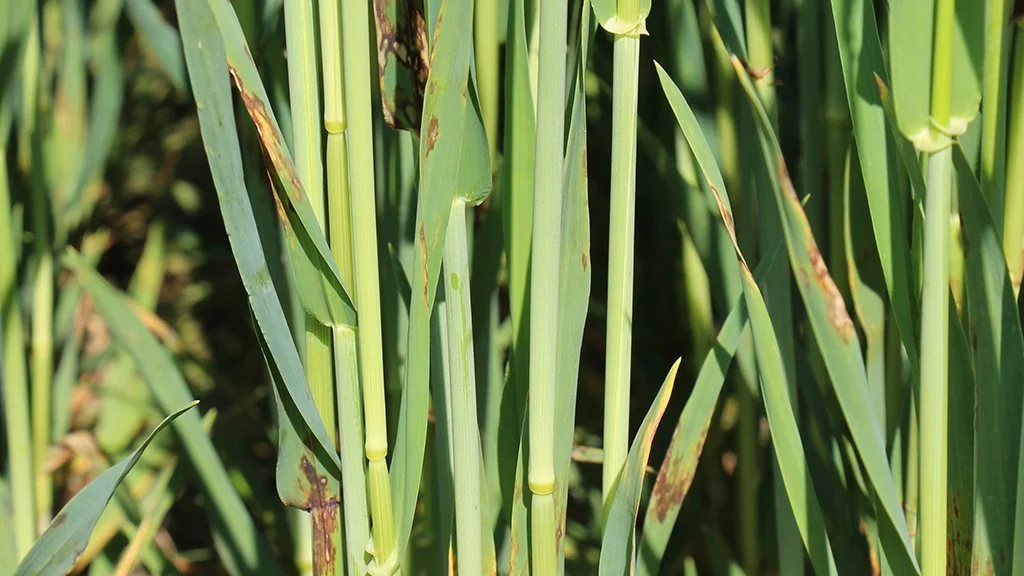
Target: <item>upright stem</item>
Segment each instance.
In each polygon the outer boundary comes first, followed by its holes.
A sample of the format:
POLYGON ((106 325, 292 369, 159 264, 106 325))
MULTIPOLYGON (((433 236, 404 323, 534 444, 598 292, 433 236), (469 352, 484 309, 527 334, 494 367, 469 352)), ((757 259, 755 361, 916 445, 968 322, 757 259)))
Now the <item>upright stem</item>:
POLYGON ((378 263, 376 212, 373 152, 373 133, 370 85, 371 80, 368 23, 368 3, 361 0, 342 1, 342 26, 345 102, 348 122, 349 160, 351 165, 359 168, 350 174, 355 293, 359 321, 358 334, 359 367, 363 398, 366 432, 364 451, 369 463, 368 478, 374 552, 380 564, 386 562, 394 549, 395 534, 390 483, 386 460, 388 449, 383 366, 382 333, 378 263))
POLYGON ((466 226, 466 203, 461 199, 455 199, 448 224, 444 253, 448 340, 450 412, 453 450, 457 557, 460 574, 483 574, 481 497, 480 442, 477 408, 470 291, 470 276, 466 226))
MULTIPOLYGON (((922 291, 921 338, 923 357, 921 363, 920 404, 921 487, 920 492, 920 553, 922 574, 946 574, 947 444, 948 313, 950 250, 949 221, 952 180, 952 148, 946 146, 931 154, 928 161, 927 197, 925 201, 924 270, 922 291)), ((952 84, 952 53, 955 0, 937 0, 933 52, 931 111, 934 133, 946 130, 950 117, 952 84)))
POLYGON ((496 156, 498 131, 498 95, 500 87, 499 78, 498 9, 499 0, 476 0, 475 5, 475 57, 479 98, 493 167, 496 156))
POLYGON ((1010 112, 1006 170, 1005 212, 1003 216, 1003 247, 1015 295, 1019 294, 1024 267, 1024 34, 1018 26, 1013 55, 1013 77, 1010 104, 1010 112))
POLYGON ((614 42, 614 67, 613 88, 611 193, 609 221, 609 248, 607 308, 604 425, 604 449, 602 495, 606 511, 628 449, 631 357, 631 337, 633 298, 637 91, 640 39, 633 35, 616 35, 614 42))
POLYGON ((1006 158, 1006 130, 1008 61, 1010 42, 1009 8, 1013 0, 986 0, 985 5, 985 29, 983 103, 980 178, 983 193, 988 202, 997 226, 1002 225, 1003 199, 1003 189, 1005 184, 1006 158))
MULTIPOLYGON (((33 257, 35 264, 31 321, 31 380, 32 440, 36 487, 35 498, 37 528, 41 529, 49 523, 52 503, 52 480, 46 466, 50 440, 52 405, 54 278, 51 240, 52 234, 49 194, 44 174, 42 140, 39 124, 39 103, 34 99, 26 102, 24 114, 28 120, 29 170, 32 195, 30 206, 33 230, 33 257)), ((25 47, 23 66, 23 81, 28 86, 26 94, 39 94, 40 43, 34 32, 25 47)), ((39 23, 36 19, 32 25, 34 31, 38 28, 39 23)))
MULTIPOLYGON (((290 102, 293 128, 293 150, 297 173, 321 228, 327 229, 323 184, 321 117, 315 23, 312 2, 286 2, 285 7, 285 24, 290 102)), ((326 489, 314 485, 309 498, 313 553, 313 573, 317 575, 337 574, 342 569, 341 538, 341 524, 338 520, 337 480, 329 477, 327 471, 317 463, 317 478, 325 483, 326 489), (329 499, 311 497, 313 493, 324 495, 329 499), (319 533, 329 530, 330 534, 319 533)), ((307 313, 305 321, 305 368, 313 400, 333 443, 337 445, 336 397, 334 387, 333 358, 331 347, 331 329, 307 313)))
POLYGON ((563 172, 567 5, 566 0, 544 0, 540 5, 539 68, 535 159, 533 238, 531 290, 529 425, 530 459, 528 467, 528 483, 532 494, 531 511, 532 573, 538 576, 553 574, 557 571, 557 542, 553 495, 555 484, 553 452, 556 388, 558 305, 563 172))
MULTIPOLYGON (((351 206, 344 92, 340 0, 319 0, 319 13, 324 99, 324 124, 327 134, 326 158, 327 174, 327 200, 330 247, 345 287, 350 290, 354 285, 352 243, 351 206)), ((333 351, 340 454, 342 463, 341 482, 347 572, 356 573, 361 569, 362 553, 369 539, 369 516, 367 507, 365 465, 361 452, 364 440, 359 380, 356 330, 349 326, 334 326, 333 331, 333 351)))
POLYGON ((16 277, 16 249, 12 219, 7 166, 7 149, 0 144, 0 321, 3 332, 3 371, 4 417, 7 446, 9 478, 11 489, 15 545, 15 560, 20 561, 28 552, 35 540, 36 532, 34 516, 35 505, 29 412, 28 383, 23 341, 23 331, 20 307, 18 303, 16 277))

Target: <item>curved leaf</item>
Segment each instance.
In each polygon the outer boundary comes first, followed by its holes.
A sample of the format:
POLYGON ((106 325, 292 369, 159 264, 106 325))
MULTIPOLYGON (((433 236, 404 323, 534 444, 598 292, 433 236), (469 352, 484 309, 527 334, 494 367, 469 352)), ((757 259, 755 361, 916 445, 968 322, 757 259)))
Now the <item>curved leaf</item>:
POLYGON ((340 471, 340 460, 313 402, 296 346, 292 338, 281 303, 273 285, 250 202, 245 188, 241 156, 234 119, 223 41, 208 8, 203 3, 189 0, 176 2, 186 58, 197 106, 201 131, 230 244, 258 326, 258 334, 269 352, 267 360, 278 375, 279 391, 308 427, 335 472, 340 471))
POLYGON ((93 529, 104 509, 120 483, 136 463, 155 436, 165 427, 179 416, 199 403, 195 400, 165 417, 137 448, 127 457, 104 471, 74 496, 59 512, 16 570, 15 576, 54 576, 68 574, 74 565, 75 561, 87 544, 93 529))

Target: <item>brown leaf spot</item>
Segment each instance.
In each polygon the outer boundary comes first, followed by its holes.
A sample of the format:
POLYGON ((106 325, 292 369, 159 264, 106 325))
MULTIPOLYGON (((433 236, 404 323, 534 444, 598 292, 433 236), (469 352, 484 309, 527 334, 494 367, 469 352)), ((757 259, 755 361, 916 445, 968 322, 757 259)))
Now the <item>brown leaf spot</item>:
POLYGON ((581 258, 582 268, 585 272, 587 269, 589 264, 587 255, 585 252, 581 253, 581 258))
MULTIPOLYGON (((690 453, 680 458, 667 458, 659 471, 652 493, 652 503, 658 521, 664 523, 670 511, 679 507, 691 487, 698 462, 708 435, 708 426, 702 430, 700 439, 694 446, 690 453)), ((681 428, 677 427, 674 431, 670 444, 670 450, 677 440, 681 428)))
POLYGON ((426 140, 427 148, 426 155, 429 155, 434 149, 438 135, 438 120, 436 116, 432 116, 429 123, 426 140))
POLYGON ((844 342, 848 342, 855 334, 854 326, 846 308, 843 298, 830 274, 816 245, 812 238, 809 249, 809 253, 816 280, 825 293, 827 313, 830 322, 836 328, 844 342))
POLYGON ((303 189, 293 165, 289 162, 287 153, 283 148, 283 138, 262 100, 252 92, 246 89, 237 71, 233 66, 229 66, 229 72, 257 131, 265 157, 269 165, 273 166, 283 183, 291 183, 294 195, 293 202, 304 202, 303 189))
POLYGON ((337 556, 339 552, 336 548, 332 535, 338 530, 339 514, 339 502, 336 494, 332 493, 327 477, 318 473, 316 467, 304 455, 300 461, 300 467, 309 485, 309 509, 312 525, 312 537, 314 574, 337 575, 337 556))

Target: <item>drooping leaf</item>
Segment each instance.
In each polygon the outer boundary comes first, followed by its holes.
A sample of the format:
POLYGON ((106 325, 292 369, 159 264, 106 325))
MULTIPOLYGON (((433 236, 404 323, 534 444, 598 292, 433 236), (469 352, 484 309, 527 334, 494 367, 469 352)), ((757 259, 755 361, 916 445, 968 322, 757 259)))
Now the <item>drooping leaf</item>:
MULTIPOLYGON (((208 8, 201 2, 186 1, 177 3, 184 48, 205 146, 233 253, 257 323, 257 334, 264 342, 269 353, 267 360, 280 376, 280 391, 289 409, 297 411, 319 445, 321 454, 337 472, 340 468, 340 461, 312 399, 303 368, 280 301, 273 285, 250 202, 245 190, 242 162, 233 114, 224 45, 218 25, 221 21, 213 18, 208 8)), ((211 0, 217 5, 222 0, 211 0)))
MULTIPOLYGON (((329 326, 344 324, 354 326, 356 321, 354 308, 346 290, 322 229, 319 225, 299 178, 293 160, 271 107, 270 102, 231 4, 223 0, 208 0, 208 5, 216 24, 217 37, 221 40, 228 70, 259 135, 267 162, 275 177, 275 195, 288 240, 297 279, 295 283, 306 309, 322 323, 329 326)), ((186 46, 186 62, 190 47, 186 46)))
MULTIPOLYGON (((755 118, 770 147, 762 147, 766 165, 774 171, 775 177, 770 181, 782 216, 784 232, 792 266, 816 341, 821 352, 837 398, 881 509, 879 516, 899 537, 897 541, 882 540, 888 558, 901 573, 919 572, 911 545, 897 491, 889 470, 884 433, 869 399, 867 378, 856 330, 847 312, 845 303, 825 265, 792 182, 770 120, 747 73, 735 57, 733 63, 741 84, 755 110, 755 118)), ((883 529, 880 534, 891 533, 883 529)))
POLYGON ((873 3, 867 0, 832 0, 831 5, 857 154, 868 200, 872 229, 894 318, 915 379, 918 371, 917 321, 915 317, 909 271, 910 260, 901 199, 896 192, 898 188, 888 149, 885 113, 874 78, 876 74, 886 83, 885 65, 876 25, 873 3))
POLYGON ((749 314, 763 397, 783 483, 793 509, 802 541, 816 571, 821 574, 836 570, 819 502, 808 471, 807 463, 789 396, 789 387, 777 339, 761 292, 736 243, 732 212, 722 175, 705 137, 699 129, 691 109, 678 89, 660 66, 655 64, 665 94, 677 116, 683 118, 680 124, 689 145, 718 207, 723 224, 730 235, 740 268, 744 296, 749 314))

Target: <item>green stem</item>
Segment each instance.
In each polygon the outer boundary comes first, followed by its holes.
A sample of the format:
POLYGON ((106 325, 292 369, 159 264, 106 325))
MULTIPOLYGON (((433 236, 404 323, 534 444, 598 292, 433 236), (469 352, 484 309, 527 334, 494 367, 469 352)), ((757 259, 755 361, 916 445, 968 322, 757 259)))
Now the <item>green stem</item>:
POLYGON ((34 497, 32 456, 30 438, 29 405, 21 312, 18 302, 15 269, 17 251, 14 235, 7 166, 7 150, 0 145, 0 320, 3 332, 3 385, 8 461, 15 541, 15 560, 20 561, 28 552, 35 540, 34 497))
POLYGON ((479 98, 487 136, 492 166, 497 166, 496 159, 498 131, 499 59, 498 30, 498 0, 476 0, 475 5, 475 57, 479 98))
MULTIPOLYGON (((948 145, 928 156, 925 213, 921 329, 922 357, 920 375, 920 553, 922 574, 946 574, 947 445, 948 361, 948 311, 950 260, 949 218, 952 181, 952 149, 948 145)), ((939 140, 948 126, 951 112, 953 37, 955 0, 937 0, 936 7, 932 67, 931 116, 933 135, 939 140)))
POLYGON ((451 210, 444 251, 448 338, 449 376, 448 383, 450 387, 452 444, 454 449, 454 477, 457 556, 460 573, 483 575, 480 449, 480 441, 477 411, 474 351, 473 346, 469 262, 466 226, 466 203, 461 199, 456 199, 451 210))
POLYGON ((640 40, 638 36, 617 35, 614 41, 614 81, 613 88, 611 194, 609 222, 609 254, 606 340, 607 344, 604 416, 604 449, 602 495, 606 510, 628 450, 629 422, 631 339, 633 296, 637 92, 640 40))
MULTIPOLYGON (((288 75, 293 134, 292 144, 296 169, 313 211, 321 227, 329 229, 326 218, 321 149, 322 143, 315 19, 312 2, 286 2, 285 7, 285 36, 288 55, 288 75)), ((313 573, 317 575, 335 574, 342 570, 344 558, 340 552, 342 535, 337 496, 339 483, 317 462, 315 481, 323 481, 324 486, 311 486, 308 496, 313 548, 313 573), (330 534, 320 533, 329 530, 330 534)), ((314 316, 307 314, 305 324, 305 369, 314 403, 333 443, 337 445, 336 395, 334 386, 333 357, 331 346, 331 329, 318 321, 314 316)))
POLYGON ((555 485, 553 452, 556 388, 558 305, 563 172, 567 5, 566 0, 546 0, 540 3, 539 60, 536 145, 535 149, 534 212, 532 238, 533 253, 531 285, 531 303, 529 387, 529 448, 528 483, 532 494, 531 507, 532 573, 537 576, 553 575, 557 569, 557 540, 553 496, 555 485))
POLYGON ((947 442, 947 378, 949 271, 949 218, 952 177, 951 147, 947 147, 931 156, 928 172, 928 194, 925 207, 924 276, 922 299, 921 343, 926 355, 921 361, 920 410, 921 485, 920 492, 920 550, 922 574, 942 574, 946 573, 947 442))
MULTIPOLYGON (((351 289, 354 284, 354 266, 352 252, 351 198, 349 182, 348 149, 347 145, 340 9, 340 0, 320 0, 319 15, 324 98, 324 125, 327 132, 326 162, 327 168, 327 200, 330 246, 345 287, 351 289)), ((335 380, 334 385, 339 428, 339 439, 342 467, 341 487, 344 507, 343 516, 347 567, 350 573, 358 573, 362 564, 362 553, 369 539, 369 515, 366 496, 366 473, 362 453, 364 440, 358 367, 357 336, 354 327, 338 326, 333 328, 333 345, 335 380)))
POLYGON ((1012 0, 987 0, 985 4, 985 34, 983 92, 984 113, 982 117, 981 155, 980 176, 983 194, 987 199, 997 226, 1002 223, 1003 202, 1002 191, 1005 185, 1006 157, 1006 130, 1008 62, 1010 43, 1009 11, 1012 0))
POLYGON ((391 489, 386 460, 388 449, 383 366, 382 333, 378 262, 376 211, 374 174, 372 109, 370 83, 375 77, 371 75, 368 2, 344 0, 341 4, 344 65, 344 85, 350 165, 361 168, 350 173, 352 238, 355 303, 359 311, 358 345, 360 378, 362 387, 366 432, 364 451, 369 463, 369 490, 374 552, 379 564, 388 561, 395 545, 395 536, 391 489))
POLYGON ((1005 212, 1003 216, 1003 248, 1015 294, 1019 294, 1024 268, 1024 193, 1024 34, 1018 26, 1013 55, 1013 84, 1010 94, 1012 95, 1010 112, 1006 170, 1005 212))

